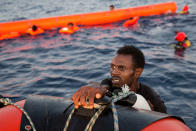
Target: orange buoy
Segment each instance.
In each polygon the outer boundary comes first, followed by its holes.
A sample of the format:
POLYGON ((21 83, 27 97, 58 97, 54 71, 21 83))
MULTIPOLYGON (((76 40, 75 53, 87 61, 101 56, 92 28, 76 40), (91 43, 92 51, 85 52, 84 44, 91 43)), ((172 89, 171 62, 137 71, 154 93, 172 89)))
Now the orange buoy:
POLYGON ((26 33, 26 32, 29 27, 29 25, 36 25, 41 28, 45 30, 59 27, 63 27, 67 24, 71 22, 77 25, 83 25, 87 26, 94 25, 106 24, 128 19, 128 18, 136 16, 144 16, 157 15, 164 14, 169 12, 171 13, 175 13, 177 9, 177 6, 175 2, 164 2, 166 3, 161 3, 148 5, 135 7, 123 9, 116 9, 112 11, 107 11, 88 13, 81 14, 62 16, 53 17, 27 20, 18 21, 12 22, 8 22, 0 23, 0 34, 7 34, 11 32, 13 32, 26 33))
POLYGON ((0 40, 9 39, 17 37, 21 36, 20 35, 20 33, 18 32, 11 32, 7 34, 0 35, 0 40))

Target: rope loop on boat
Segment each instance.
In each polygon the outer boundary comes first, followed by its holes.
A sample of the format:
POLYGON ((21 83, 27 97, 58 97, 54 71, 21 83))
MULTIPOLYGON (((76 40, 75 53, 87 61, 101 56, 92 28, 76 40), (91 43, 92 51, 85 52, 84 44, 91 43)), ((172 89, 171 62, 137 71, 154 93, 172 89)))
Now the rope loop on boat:
MULTIPOLYGON (((107 105, 104 105, 100 106, 100 107, 96 113, 92 117, 86 127, 84 131, 92 131, 92 129, 96 121, 100 115, 104 110, 106 107, 111 106, 112 112, 113 112, 114 126, 114 131, 119 131, 118 116, 116 108, 114 103, 124 98, 125 98, 131 94, 135 93, 134 92, 130 92, 129 89, 130 88, 126 85, 125 84, 122 88, 122 92, 120 92, 117 94, 113 94, 111 103, 107 105)), ((72 116, 74 113, 75 109, 73 109, 69 115, 64 128, 64 131, 67 131, 69 124, 71 120, 72 116)))

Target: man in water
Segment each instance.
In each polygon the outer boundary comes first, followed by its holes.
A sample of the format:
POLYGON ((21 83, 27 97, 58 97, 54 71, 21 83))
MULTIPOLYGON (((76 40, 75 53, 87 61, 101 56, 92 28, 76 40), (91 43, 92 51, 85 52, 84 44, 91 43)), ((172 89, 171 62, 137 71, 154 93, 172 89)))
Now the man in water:
POLYGON ((176 34, 175 39, 177 42, 174 47, 175 49, 175 54, 182 57, 184 56, 184 51, 191 46, 191 43, 188 39, 187 35, 183 32, 176 31, 176 34))
POLYGON ((75 32, 79 30, 79 27, 70 22, 71 23, 68 23, 66 27, 61 28, 59 31, 59 33, 69 34, 73 34, 75 32))
POLYGON ((114 5, 110 5, 110 11, 113 11, 114 9, 114 5))
POLYGON ((180 32, 176 31, 176 34, 175 39, 177 42, 176 46, 175 47, 175 51, 183 51, 187 48, 191 46, 191 42, 189 41, 187 36, 184 32, 180 32))
POLYGON ((108 91, 112 92, 116 89, 121 89, 119 88, 126 84, 129 86, 129 90, 141 95, 146 99, 150 106, 152 111, 153 110, 159 112, 166 113, 166 107, 160 97, 152 88, 147 86, 143 84, 138 81, 139 78, 142 73, 145 63, 145 59, 143 53, 137 48, 133 46, 129 45, 128 45, 119 49, 116 54, 112 60, 111 65, 111 71, 110 69, 111 78, 103 80, 101 84, 95 85, 89 85, 81 87, 78 91, 76 91, 72 97, 73 103, 74 101, 75 108, 79 108, 79 101, 82 107, 83 106, 92 109, 94 104, 94 99, 98 99, 105 95, 108 91), (86 102, 86 99, 88 99, 88 102, 86 102))
POLYGON ((32 26, 32 27, 28 29, 26 33, 32 35, 36 35, 44 33, 44 30, 42 28, 38 27, 35 25, 32 26))
POLYGON ((186 4, 183 8, 183 10, 178 13, 180 14, 189 14, 189 6, 187 5, 186 4))

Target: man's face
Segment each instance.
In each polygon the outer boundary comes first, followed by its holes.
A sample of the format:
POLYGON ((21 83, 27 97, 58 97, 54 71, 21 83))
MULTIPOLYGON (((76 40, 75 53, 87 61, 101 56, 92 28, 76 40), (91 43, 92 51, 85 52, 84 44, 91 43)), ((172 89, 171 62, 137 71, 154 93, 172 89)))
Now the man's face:
POLYGON ((110 10, 114 10, 114 7, 110 6, 110 10))
POLYGON ((135 78, 134 77, 135 72, 134 67, 133 60, 131 55, 117 55, 112 59, 110 73, 112 78, 112 82, 113 86, 118 87, 122 87, 124 84, 128 84, 126 85, 130 86, 135 78))
POLYGON ((70 29, 74 28, 73 27, 73 25, 69 24, 68 27, 70 29))

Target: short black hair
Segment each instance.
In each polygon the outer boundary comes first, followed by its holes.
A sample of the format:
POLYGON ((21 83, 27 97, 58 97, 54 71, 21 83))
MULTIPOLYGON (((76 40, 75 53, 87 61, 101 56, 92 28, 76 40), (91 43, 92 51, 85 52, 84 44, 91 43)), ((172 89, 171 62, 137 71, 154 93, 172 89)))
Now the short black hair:
POLYGON ((33 31, 36 31, 37 30, 37 26, 35 25, 33 25, 32 28, 33 31))
POLYGON ((75 25, 71 22, 67 24, 69 25, 67 26, 71 26, 75 25))
POLYGON ((111 8, 114 8, 114 5, 110 5, 111 8))
POLYGON ((118 49, 117 54, 122 55, 131 55, 133 59, 135 69, 136 68, 144 68, 145 63, 145 59, 144 55, 141 50, 140 50, 134 46, 130 45, 126 45, 118 49))
POLYGON ((132 17, 128 18, 131 20, 134 18, 132 17))

